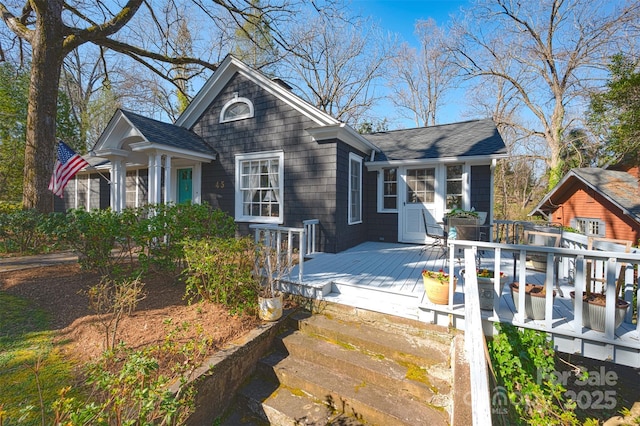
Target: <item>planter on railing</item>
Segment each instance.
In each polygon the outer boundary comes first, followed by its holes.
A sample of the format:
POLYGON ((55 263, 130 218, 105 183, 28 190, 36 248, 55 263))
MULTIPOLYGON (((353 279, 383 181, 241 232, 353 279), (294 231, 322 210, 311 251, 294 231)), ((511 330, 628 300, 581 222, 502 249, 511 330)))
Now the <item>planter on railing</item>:
MULTIPOLYGON (((483 310, 493 310, 494 306, 494 299, 498 299, 500 295, 495 291, 495 284, 494 271, 491 269, 482 269, 476 271, 477 280, 480 302, 480 308, 483 310)), ((500 274, 500 290, 502 288, 509 278, 502 272, 500 274)), ((465 276, 465 271, 464 269, 460 271, 461 276, 465 276)))
MULTIPOLYGON (((583 295, 582 316, 582 326, 596 331, 603 332, 605 331, 606 304, 606 298, 600 294, 593 295, 593 293, 590 298, 585 294, 583 295)), ((616 299, 614 330, 618 328, 622 323, 626 314, 629 303, 621 299, 616 299)), ((571 292, 571 299, 575 307, 575 292, 571 292)))
MULTIPOLYGON (((527 283, 525 286, 525 316, 530 319, 539 320, 545 319, 546 295, 545 286, 527 283)), ((519 300, 519 282, 513 282, 510 286, 511 291, 514 304, 517 311, 520 311, 519 300)), ((556 294, 554 290, 553 294, 554 298, 556 294)))

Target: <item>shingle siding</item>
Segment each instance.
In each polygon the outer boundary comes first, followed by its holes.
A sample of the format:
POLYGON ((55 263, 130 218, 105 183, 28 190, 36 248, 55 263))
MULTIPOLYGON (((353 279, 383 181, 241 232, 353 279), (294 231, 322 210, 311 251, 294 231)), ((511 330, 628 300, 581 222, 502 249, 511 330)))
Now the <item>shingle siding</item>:
MULTIPOLYGON (((247 153, 280 150, 284 151, 284 226, 301 227, 304 219, 320 219, 320 251, 335 252, 337 248, 335 220, 336 204, 336 143, 317 144, 304 129, 317 125, 290 106, 241 76, 236 74, 194 126, 192 130, 217 149, 218 157, 214 162, 203 166, 202 194, 203 200, 235 216, 235 155, 247 153), (219 123, 220 112, 225 103, 232 98, 235 91, 239 96, 251 100, 254 106, 254 117, 226 123, 219 123)), ((248 223, 238 223, 240 232, 247 235, 250 231, 248 223)))
POLYGON ((491 212, 491 169, 489 165, 483 165, 481 166, 471 166, 471 182, 470 205, 477 211, 491 212))

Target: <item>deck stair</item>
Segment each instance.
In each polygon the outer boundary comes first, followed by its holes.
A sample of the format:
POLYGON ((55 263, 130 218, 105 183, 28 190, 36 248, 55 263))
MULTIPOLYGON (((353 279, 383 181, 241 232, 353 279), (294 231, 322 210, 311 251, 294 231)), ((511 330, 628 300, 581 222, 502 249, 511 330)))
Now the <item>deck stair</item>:
POLYGON ((255 374, 239 392, 231 414, 222 425, 338 425, 345 426, 368 425, 437 425, 452 424, 453 399, 454 377, 451 361, 455 338, 447 329, 391 316, 325 303, 322 313, 311 314, 305 311, 294 313, 275 345, 274 351, 260 361, 255 374))

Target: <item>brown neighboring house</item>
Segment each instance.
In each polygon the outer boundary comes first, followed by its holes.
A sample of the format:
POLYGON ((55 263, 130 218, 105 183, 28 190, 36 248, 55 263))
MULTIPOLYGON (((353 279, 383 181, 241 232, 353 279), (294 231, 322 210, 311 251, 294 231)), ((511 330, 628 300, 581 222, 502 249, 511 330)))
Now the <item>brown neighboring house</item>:
POLYGON ((589 236, 597 236, 614 239, 630 240, 635 244, 640 238, 640 202, 639 167, 619 166, 614 168, 580 168, 572 169, 542 200, 532 211, 531 215, 543 214, 549 221, 575 228, 589 236))

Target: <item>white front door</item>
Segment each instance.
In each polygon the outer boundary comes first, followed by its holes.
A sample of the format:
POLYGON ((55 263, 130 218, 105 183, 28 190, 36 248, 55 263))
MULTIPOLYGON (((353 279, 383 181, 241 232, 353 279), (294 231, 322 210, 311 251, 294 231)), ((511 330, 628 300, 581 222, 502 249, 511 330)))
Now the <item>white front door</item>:
POLYGON ((435 218, 442 216, 442 212, 437 203, 440 197, 437 196, 437 190, 436 167, 423 167, 421 168, 408 168, 401 172, 401 183, 399 187, 400 196, 399 223, 399 241, 409 243, 424 243, 426 235, 422 212, 425 211, 428 222, 433 224, 439 221, 435 218))

